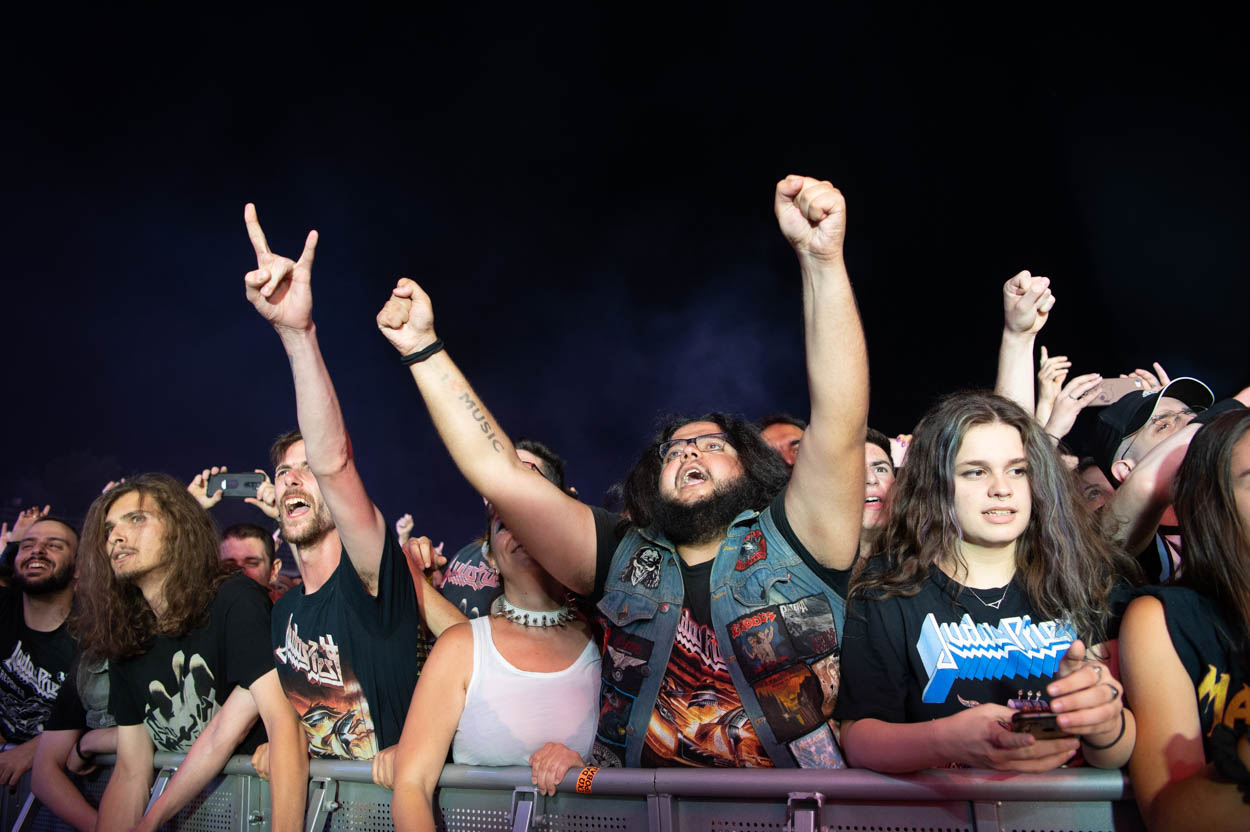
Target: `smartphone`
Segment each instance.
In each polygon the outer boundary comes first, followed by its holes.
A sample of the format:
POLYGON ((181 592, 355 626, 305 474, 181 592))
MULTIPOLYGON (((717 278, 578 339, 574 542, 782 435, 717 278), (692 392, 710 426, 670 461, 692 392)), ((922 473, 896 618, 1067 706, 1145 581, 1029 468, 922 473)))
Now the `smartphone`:
POLYGON ((1070 736, 1059 727, 1056 714, 1048 712, 1020 712, 1013 714, 1011 722, 1011 731, 1019 733, 1030 733, 1038 740, 1059 739, 1066 738, 1070 736))
POLYGON ((1095 398, 1088 406, 1097 407, 1106 406, 1114 403, 1124 396, 1133 393, 1141 393, 1146 389, 1139 379, 1127 378, 1105 378, 1096 389, 1095 398))
POLYGON ((266 480, 265 475, 258 473, 241 473, 237 474, 226 473, 210 476, 206 489, 206 494, 210 496, 220 489, 225 497, 239 498, 256 497, 258 489, 266 480))

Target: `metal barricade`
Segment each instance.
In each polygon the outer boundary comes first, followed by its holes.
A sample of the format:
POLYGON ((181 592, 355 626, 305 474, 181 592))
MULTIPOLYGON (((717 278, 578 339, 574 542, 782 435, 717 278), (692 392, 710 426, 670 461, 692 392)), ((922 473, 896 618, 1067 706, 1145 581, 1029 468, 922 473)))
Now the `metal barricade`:
MULTIPOLYGON (((1127 830, 1143 828, 1122 772, 1077 768, 1036 775, 964 770, 935 770, 906 775, 885 775, 865 770, 824 770, 590 769, 569 772, 555 796, 538 795, 527 767, 483 768, 449 765, 443 770, 436 799, 441 811, 439 828, 451 832, 521 832, 526 829, 559 832, 678 832, 737 832, 856 830, 997 832, 1001 830, 1127 830)), ((309 803, 304 832, 386 832, 391 829, 390 792, 373 784, 369 763, 315 760, 310 763, 309 803)), ((178 832, 268 832, 270 826, 268 784, 256 777, 247 757, 234 757, 221 775, 166 826, 178 832)), ((27 777, 19 788, 3 793, 3 823, 11 832, 60 832, 68 829, 32 798, 27 777)), ((107 781, 107 769, 80 782, 86 794, 97 801, 107 781)), ((156 754, 156 768, 171 772, 181 761, 180 755, 156 754)))

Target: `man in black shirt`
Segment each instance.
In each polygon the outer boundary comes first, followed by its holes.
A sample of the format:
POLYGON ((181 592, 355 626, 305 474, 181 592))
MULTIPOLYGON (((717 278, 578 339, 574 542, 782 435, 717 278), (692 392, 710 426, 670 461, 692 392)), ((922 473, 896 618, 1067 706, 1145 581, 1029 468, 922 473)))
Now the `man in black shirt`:
POLYGON ((367 493, 354 462, 351 442, 316 338, 310 283, 316 232, 311 232, 298 262, 271 253, 252 204, 245 207, 245 222, 257 256, 258 268, 245 276, 247 298, 280 336, 292 370, 300 429, 280 436, 271 449, 281 534, 293 549, 304 584, 285 593, 275 607, 272 624, 273 654, 283 690, 302 720, 308 753, 321 757, 373 760, 374 780, 389 787, 393 756, 425 653, 421 617, 435 636, 465 617, 418 576, 416 581, 391 530, 367 493))
MULTIPOLYGON (((264 736, 255 727, 258 714, 274 744, 298 747, 299 725, 283 695, 262 635, 268 624, 269 603, 263 589, 243 575, 225 576, 220 567, 217 535, 211 519, 179 482, 164 474, 143 474, 105 491, 93 504, 86 520, 79 571, 80 605, 73 624, 85 651, 110 660, 110 710, 117 719, 117 762, 100 804, 97 830, 156 830, 217 775, 234 751, 251 751, 264 736), (155 750, 186 752, 186 759, 146 814, 155 750)), ((307 758, 292 754, 277 765, 271 790, 274 828, 294 832, 302 828, 307 776, 307 758)))
POLYGON ((72 581, 78 544, 78 532, 65 521, 46 516, 31 525, 18 542, 12 587, 0 590, 0 744, 12 743, 18 747, 0 753, 0 784, 15 785, 32 764, 37 741, 72 662, 73 643, 65 628, 73 596, 72 581))

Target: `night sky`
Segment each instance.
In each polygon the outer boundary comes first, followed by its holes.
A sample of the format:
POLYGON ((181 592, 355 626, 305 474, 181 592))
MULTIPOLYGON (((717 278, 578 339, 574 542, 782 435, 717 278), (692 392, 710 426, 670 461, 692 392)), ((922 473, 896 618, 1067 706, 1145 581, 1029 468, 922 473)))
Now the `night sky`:
MULTIPOLYGON (((940 393, 992 385, 1001 321, 1001 284, 1022 267, 1052 277, 1058 304, 1039 342, 1074 359, 1074 372, 1120 373, 1158 359, 1172 375, 1197 374, 1223 395, 1247 384, 1247 80, 1240 28, 1193 11, 1158 22, 1064 16, 1048 7, 999 18, 863 3, 810 10, 788 3, 692 12, 466 6, 430 12, 250 12, 238 18, 54 12, 10 26, 5 51, 5 404, 0 517, 35 502, 77 519, 108 479, 153 469, 187 480, 203 466, 266 467, 270 439, 296 423, 292 382, 277 336, 244 299, 242 275, 256 265, 242 222, 243 204, 254 200, 274 251, 296 257, 310 227, 321 233, 313 279, 316 322, 368 490, 389 520, 411 510, 418 531, 456 547, 480 530, 481 504, 451 465, 411 381, 373 321, 398 276, 414 277, 432 296, 439 335, 507 432, 544 440, 568 459, 568 479, 594 504, 647 443, 659 414, 725 409, 755 417, 776 409, 807 416, 797 265, 771 214, 774 182, 792 171, 832 180, 848 198, 848 262, 867 332, 873 381, 871 424, 891 434, 908 430, 940 393)), ((222 525, 261 515, 238 503, 213 510, 222 525)))

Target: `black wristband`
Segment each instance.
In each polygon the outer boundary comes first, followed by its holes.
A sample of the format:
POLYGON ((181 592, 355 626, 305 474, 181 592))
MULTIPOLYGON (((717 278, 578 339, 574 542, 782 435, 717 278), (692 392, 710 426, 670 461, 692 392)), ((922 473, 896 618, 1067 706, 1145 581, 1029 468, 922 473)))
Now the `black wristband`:
POLYGON ((1080 741, 1091 750, 1106 750, 1116 745, 1123 737, 1126 731, 1126 717, 1122 708, 1121 713, 1121 725, 1119 733, 1111 742, 1104 745, 1096 745, 1090 742, 1083 736, 1080 741))
POLYGON ((444 348, 444 343, 442 339, 438 339, 427 347, 417 352, 403 356, 400 360, 402 364, 409 365, 424 361, 444 348))
POLYGON ((89 761, 95 757, 94 752, 84 752, 81 748, 81 740, 86 732, 79 733, 79 735, 75 743, 75 751, 82 760, 89 761))

